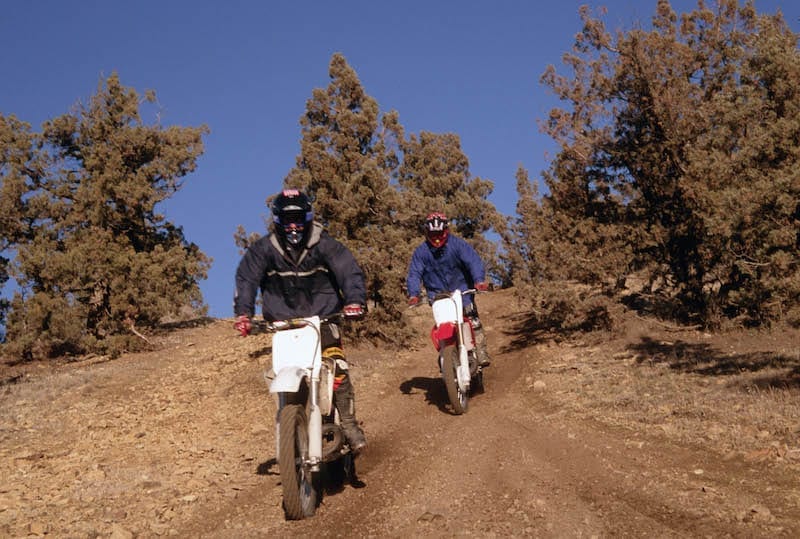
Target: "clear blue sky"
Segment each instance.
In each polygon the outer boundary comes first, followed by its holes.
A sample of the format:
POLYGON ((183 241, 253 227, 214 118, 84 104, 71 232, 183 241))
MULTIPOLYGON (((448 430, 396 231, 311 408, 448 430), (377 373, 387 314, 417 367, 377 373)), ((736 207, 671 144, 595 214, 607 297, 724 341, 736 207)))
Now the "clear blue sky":
MULTIPOLYGON (((39 129, 42 122, 67 112, 73 104, 94 95, 99 81, 116 71, 122 83, 139 91, 155 90, 162 109, 162 125, 210 126, 198 170, 186 179, 184 188, 162 208, 169 220, 183 226, 186 237, 215 259, 207 280, 200 284, 213 317, 231 317, 233 274, 240 256, 232 238, 239 223, 249 231, 264 231, 265 197, 279 190, 298 153, 300 134, 298 121, 314 88, 328 86, 328 63, 334 52, 341 52, 358 74, 366 92, 377 100, 382 111, 397 110, 407 133, 453 132, 459 135, 473 175, 496 182, 491 200, 503 214, 513 215, 516 199, 514 172, 520 163, 536 178, 545 167, 554 144, 538 132, 537 123, 556 102, 538 80, 548 64, 560 65, 561 55, 570 49, 579 26, 578 8, 584 4, 608 7, 607 23, 610 28, 630 28, 637 20, 647 25, 655 9, 656 0, 556 1, 520 0, 288 1, 82 0, 5 0, 0 17, 0 114, 13 115, 39 129)), ((756 0, 757 11, 771 14, 779 9, 797 32, 800 4, 795 0, 756 0)), ((694 0, 674 0, 671 6, 680 13, 696 7, 694 0)))

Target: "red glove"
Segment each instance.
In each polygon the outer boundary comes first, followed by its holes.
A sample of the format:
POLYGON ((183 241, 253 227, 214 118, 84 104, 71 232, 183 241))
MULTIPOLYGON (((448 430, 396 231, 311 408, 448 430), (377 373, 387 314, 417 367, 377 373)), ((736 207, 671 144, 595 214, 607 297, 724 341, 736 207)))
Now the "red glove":
POLYGON ((478 291, 483 292, 488 291, 489 288, 488 283, 484 282, 477 282, 479 283, 475 283, 475 289, 478 291))
POLYGON ((408 304, 410 307, 414 307, 419 304, 420 300, 421 299, 417 296, 410 296, 408 300, 408 304))
POLYGON ((351 319, 361 319, 364 315, 364 309, 362 305, 358 304, 349 304, 343 307, 343 312, 346 318, 351 319))
POLYGON ((242 337, 248 336, 251 332, 252 326, 250 319, 245 315, 240 315, 235 322, 234 327, 239 332, 242 337))

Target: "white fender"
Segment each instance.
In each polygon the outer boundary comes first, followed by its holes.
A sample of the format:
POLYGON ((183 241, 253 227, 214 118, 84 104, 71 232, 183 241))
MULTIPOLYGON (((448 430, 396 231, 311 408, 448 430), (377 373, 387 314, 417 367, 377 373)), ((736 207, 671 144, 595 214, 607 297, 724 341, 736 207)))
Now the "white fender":
POLYGON ((269 389, 271 393, 293 393, 297 392, 303 379, 309 376, 309 370, 297 367, 287 367, 278 371, 270 385, 269 389))

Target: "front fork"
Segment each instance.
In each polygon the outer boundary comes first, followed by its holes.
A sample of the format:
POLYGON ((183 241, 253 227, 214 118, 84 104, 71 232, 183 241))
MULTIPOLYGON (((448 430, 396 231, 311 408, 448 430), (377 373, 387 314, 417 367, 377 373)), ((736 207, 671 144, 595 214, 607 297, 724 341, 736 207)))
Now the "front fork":
MULTIPOLYGON (((308 455, 304 457, 303 465, 308 465, 311 471, 318 472, 322 458, 322 420, 321 411, 318 403, 319 396, 318 391, 319 383, 313 380, 310 385, 306 405, 307 439, 308 455)), ((275 420, 276 428, 276 458, 280 459, 280 411, 287 404, 295 403, 299 404, 298 399, 299 393, 287 393, 278 393, 278 407, 275 420)))
POLYGON ((468 318, 467 320, 461 323, 458 331, 459 345, 459 364, 457 373, 459 386, 461 387, 462 392, 468 392, 471 380, 471 371, 469 361, 469 354, 474 352, 474 345, 475 341, 471 324, 468 318))
MULTIPOLYGON (((456 376, 459 387, 462 392, 468 392, 471 384, 471 377, 470 354, 474 355, 474 351, 466 351, 464 344, 460 345, 456 343, 458 350, 458 363, 456 366, 456 376)), ((441 350, 438 357, 438 365, 441 373, 443 373, 443 355, 441 350)))
POLYGON ((465 393, 469 391, 471 379, 469 364, 466 350, 462 347, 459 352, 459 364, 457 370, 457 380, 460 387, 461 391, 465 393))

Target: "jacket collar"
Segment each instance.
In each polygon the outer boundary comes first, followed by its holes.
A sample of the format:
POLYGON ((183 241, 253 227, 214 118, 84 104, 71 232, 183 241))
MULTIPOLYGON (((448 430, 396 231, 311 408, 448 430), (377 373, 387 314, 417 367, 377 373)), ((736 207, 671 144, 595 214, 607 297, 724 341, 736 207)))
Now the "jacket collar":
POLYGON ((284 259, 296 265, 299 265, 307 255, 308 252, 311 248, 319 243, 323 232, 325 228, 319 223, 313 220, 309 234, 308 239, 297 260, 295 261, 289 253, 284 249, 275 233, 270 234, 270 241, 273 246, 281 255, 284 259))

